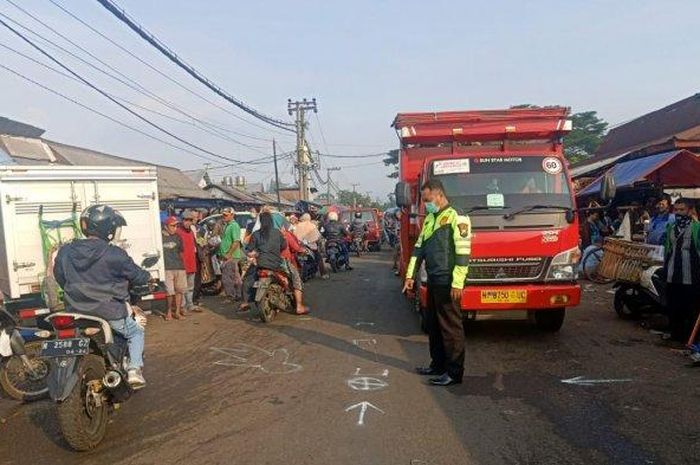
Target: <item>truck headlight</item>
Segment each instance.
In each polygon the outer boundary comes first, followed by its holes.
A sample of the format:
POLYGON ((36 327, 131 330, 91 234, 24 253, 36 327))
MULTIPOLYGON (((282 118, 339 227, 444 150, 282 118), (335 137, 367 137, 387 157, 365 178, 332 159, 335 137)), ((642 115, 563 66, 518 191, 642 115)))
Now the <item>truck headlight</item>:
POLYGON ((419 278, 421 283, 427 283, 428 279, 427 270, 426 272, 425 264, 423 263, 420 268, 419 271, 419 278))
POLYGON ((547 281, 573 281, 578 279, 578 263, 581 256, 580 248, 576 247, 557 254, 552 260, 546 278, 547 281))

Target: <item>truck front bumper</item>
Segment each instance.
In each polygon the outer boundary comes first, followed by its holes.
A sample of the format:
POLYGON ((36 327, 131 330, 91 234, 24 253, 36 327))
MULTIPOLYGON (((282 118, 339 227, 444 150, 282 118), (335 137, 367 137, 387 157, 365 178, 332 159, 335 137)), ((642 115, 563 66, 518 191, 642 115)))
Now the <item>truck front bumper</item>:
MULTIPOLYGON (((522 310, 543 310, 577 306, 580 302, 581 294, 581 286, 576 283, 531 283, 533 284, 467 285, 463 291, 461 301, 461 309, 466 312, 522 310)), ((427 308, 427 286, 423 283, 420 289, 420 298, 422 307, 427 308)))

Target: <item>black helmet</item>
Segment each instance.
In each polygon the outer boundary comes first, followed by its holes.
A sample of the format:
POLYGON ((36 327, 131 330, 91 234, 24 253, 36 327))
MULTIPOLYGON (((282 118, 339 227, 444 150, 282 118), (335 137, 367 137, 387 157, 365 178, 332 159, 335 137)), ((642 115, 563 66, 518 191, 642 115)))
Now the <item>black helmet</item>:
POLYGON ((119 228, 127 225, 125 219, 118 211, 107 205, 101 205, 97 204, 89 207, 84 210, 81 215, 80 221, 82 233, 86 236, 95 236, 109 242, 115 238, 115 234, 119 228))
POLYGON ((356 211, 354 214, 355 218, 360 219, 362 218, 362 213, 360 211, 356 211))

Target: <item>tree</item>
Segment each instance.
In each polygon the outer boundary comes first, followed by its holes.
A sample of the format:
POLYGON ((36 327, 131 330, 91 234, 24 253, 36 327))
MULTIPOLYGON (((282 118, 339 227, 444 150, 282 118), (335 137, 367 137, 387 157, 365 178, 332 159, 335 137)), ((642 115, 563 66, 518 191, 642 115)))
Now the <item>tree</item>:
POLYGON ((591 158, 601 143, 608 129, 608 123, 604 120, 599 118, 596 111, 586 111, 573 114, 571 118, 573 125, 572 131, 564 138, 565 150, 565 155, 568 160, 573 163, 591 158))
POLYGON ((386 157, 383 161, 386 167, 393 166, 394 170, 386 177, 393 178, 398 178, 399 172, 398 173, 399 154, 399 150, 395 149, 388 152, 386 157))
POLYGON ((374 208, 383 209, 385 205, 372 198, 367 194, 345 190, 339 190, 336 196, 337 202, 342 205, 349 206, 353 206, 355 200, 356 201, 356 205, 365 208, 374 208))

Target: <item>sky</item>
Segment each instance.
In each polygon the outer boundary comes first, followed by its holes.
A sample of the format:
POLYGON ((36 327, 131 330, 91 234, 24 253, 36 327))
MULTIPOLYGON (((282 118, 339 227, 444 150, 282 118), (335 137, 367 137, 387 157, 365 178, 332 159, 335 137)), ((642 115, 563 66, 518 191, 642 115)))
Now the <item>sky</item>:
MULTIPOLYGON (((397 112, 503 108, 518 104, 565 105, 576 111, 594 110, 611 124, 618 124, 691 95, 700 90, 700 43, 695 34, 700 2, 693 0, 488 1, 317 1, 117 0, 118 4, 189 63, 229 93, 262 112, 279 119, 287 119, 287 99, 317 98, 318 114, 309 116, 309 141, 313 150, 336 155, 360 155, 380 153, 398 147, 398 140, 390 125, 397 112)), ((196 91, 229 112, 204 101, 135 60, 66 15, 48 0, 12 0, 168 104, 175 104, 182 114, 90 67, 32 34, 38 33, 98 66, 102 66, 4 0, 0 0, 0 12, 32 30, 24 34, 102 89, 138 106, 180 119, 176 121, 138 108, 146 117, 188 141, 220 155, 241 160, 252 160, 270 154, 273 136, 283 154, 294 149, 294 136, 270 131, 270 127, 243 114, 177 68, 93 0, 54 0, 182 85, 196 91), (225 129, 216 137, 193 127, 191 115, 225 129)), ((142 160, 192 170, 224 162, 204 159, 134 132, 37 87, 0 68, 0 115, 44 128, 46 138, 142 160)), ((180 146, 180 142, 158 132, 92 90, 0 47, 0 63, 126 124, 180 146)), ((379 157, 351 159, 321 157, 321 177, 329 167, 344 167, 331 175, 342 189, 359 182, 358 190, 384 200, 394 185, 379 157)), ((240 165, 212 170, 213 175, 244 175, 249 182, 271 180, 275 172, 271 162, 260 165, 240 165)), ((0 25, 0 42, 45 63, 50 62, 0 25)), ((281 181, 292 182, 291 158, 281 155, 280 167, 281 181)))

